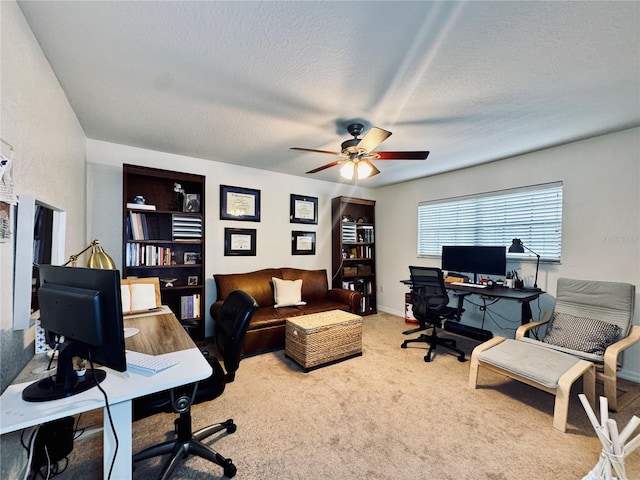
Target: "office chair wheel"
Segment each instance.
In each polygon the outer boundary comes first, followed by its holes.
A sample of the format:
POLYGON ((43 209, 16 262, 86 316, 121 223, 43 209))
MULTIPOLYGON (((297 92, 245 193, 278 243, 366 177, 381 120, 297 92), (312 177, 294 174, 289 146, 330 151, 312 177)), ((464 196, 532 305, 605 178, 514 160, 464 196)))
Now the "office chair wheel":
POLYGON ((466 361, 464 354, 457 356, 458 361, 461 362, 461 363, 466 361))
POLYGON ((224 466, 224 476, 228 478, 232 478, 236 475, 237 471, 237 470, 236 466, 232 463, 231 459, 227 459, 224 466))
POLYGON ((407 347, 407 346, 406 342, 403 342, 401 346, 401 348, 406 349, 407 347))
POLYGON ((226 430, 229 434, 235 433, 237 429, 237 425, 234 423, 233 423, 229 425, 226 430))

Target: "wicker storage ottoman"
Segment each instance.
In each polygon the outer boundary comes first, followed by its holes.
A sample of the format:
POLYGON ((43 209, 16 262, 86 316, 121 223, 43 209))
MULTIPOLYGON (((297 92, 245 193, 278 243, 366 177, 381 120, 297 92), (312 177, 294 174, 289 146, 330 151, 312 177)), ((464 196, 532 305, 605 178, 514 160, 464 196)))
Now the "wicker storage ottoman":
POLYGON ((294 317, 286 320, 285 356, 291 358, 303 367, 305 372, 323 366, 362 355, 362 317, 339 310, 324 312, 294 317))

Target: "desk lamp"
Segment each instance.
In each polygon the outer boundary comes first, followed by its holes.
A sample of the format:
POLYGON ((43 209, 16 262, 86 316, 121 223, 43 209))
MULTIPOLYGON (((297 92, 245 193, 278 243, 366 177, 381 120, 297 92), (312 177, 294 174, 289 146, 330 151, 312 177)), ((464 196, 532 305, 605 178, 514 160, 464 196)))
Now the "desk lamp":
POLYGON ((62 266, 66 266, 70 264, 74 267, 77 266, 78 257, 87 251, 91 248, 92 252, 87 263, 87 267, 98 269, 107 269, 114 270, 116 269, 114 261, 110 258, 99 244, 99 240, 93 240, 87 247, 77 254, 71 255, 68 261, 62 266))
POLYGON ((536 291, 542 291, 537 285, 538 272, 539 270, 540 255, 535 252, 525 245, 523 243, 520 239, 514 238, 508 250, 509 253, 524 253, 525 249, 536 255, 537 259, 536 264, 536 270, 534 283, 533 287, 525 288, 523 290, 536 291))

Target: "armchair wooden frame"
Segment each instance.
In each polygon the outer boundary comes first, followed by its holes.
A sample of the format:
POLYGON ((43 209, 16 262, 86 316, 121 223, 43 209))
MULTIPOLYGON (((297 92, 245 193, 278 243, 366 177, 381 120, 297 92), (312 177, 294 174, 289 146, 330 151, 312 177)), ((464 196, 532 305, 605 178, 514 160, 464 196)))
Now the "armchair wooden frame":
MULTIPOLYGON (((640 391, 631 390, 625 391, 618 398, 617 374, 620 356, 623 351, 640 341, 640 325, 631 325, 628 335, 606 348, 604 356, 604 362, 595 364, 596 379, 604 384, 604 393, 607 398, 609 409, 614 412, 623 408, 634 400, 640 395, 640 391)), ((518 328, 515 335, 515 339, 519 340, 526 336, 531 330, 547 323, 552 319, 553 312, 549 311, 544 314, 542 320, 523 325, 518 328)))

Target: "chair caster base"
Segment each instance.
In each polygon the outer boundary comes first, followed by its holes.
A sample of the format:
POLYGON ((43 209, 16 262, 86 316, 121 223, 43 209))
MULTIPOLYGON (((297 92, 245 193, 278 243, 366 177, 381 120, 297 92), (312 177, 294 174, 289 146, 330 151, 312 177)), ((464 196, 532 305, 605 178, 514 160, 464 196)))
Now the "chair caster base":
POLYGON ((229 478, 233 478, 236 474, 237 473, 237 469, 230 459, 227 459, 223 468, 223 472, 225 477, 229 478))

